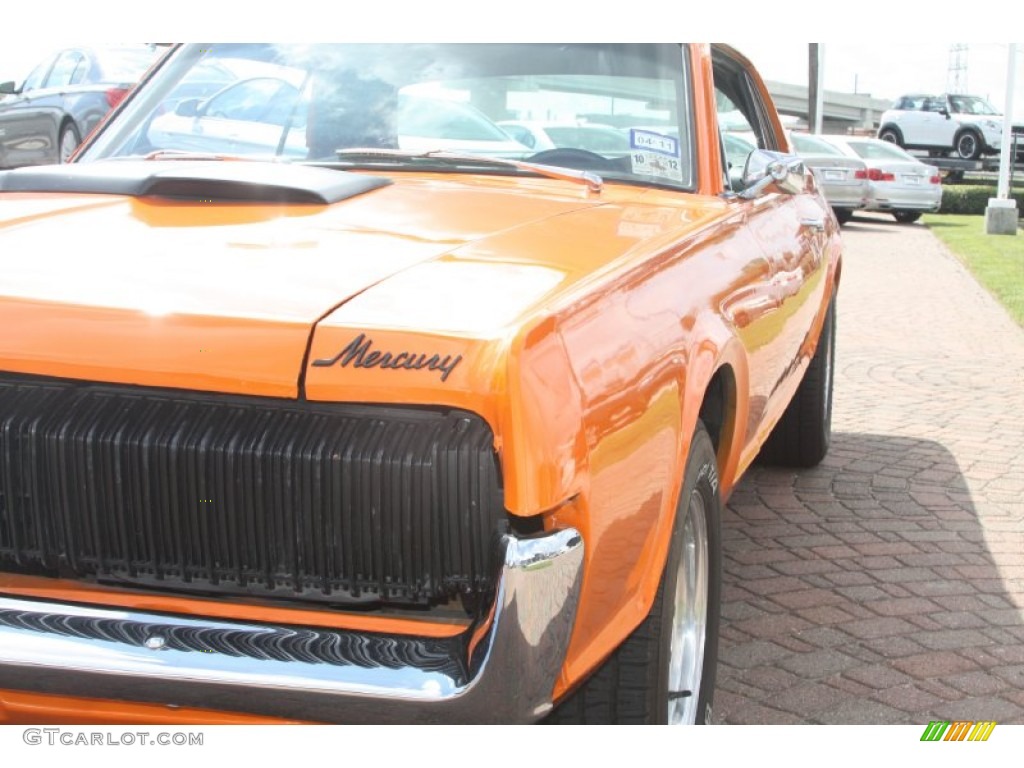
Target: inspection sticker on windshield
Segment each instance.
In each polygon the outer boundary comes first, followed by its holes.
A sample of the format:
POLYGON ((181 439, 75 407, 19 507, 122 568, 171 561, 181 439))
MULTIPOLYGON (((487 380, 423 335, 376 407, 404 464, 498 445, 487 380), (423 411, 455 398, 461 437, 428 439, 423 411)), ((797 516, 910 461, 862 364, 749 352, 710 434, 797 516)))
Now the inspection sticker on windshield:
POLYGON ((631 163, 633 173, 668 179, 678 182, 682 182, 682 171, 679 153, 679 141, 673 137, 644 130, 630 129, 631 163))

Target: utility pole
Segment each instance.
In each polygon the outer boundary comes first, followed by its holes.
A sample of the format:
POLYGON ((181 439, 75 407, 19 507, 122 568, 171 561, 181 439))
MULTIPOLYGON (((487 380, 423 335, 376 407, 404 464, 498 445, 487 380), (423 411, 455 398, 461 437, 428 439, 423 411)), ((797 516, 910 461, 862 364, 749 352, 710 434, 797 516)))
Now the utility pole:
POLYGON ((823 55, 823 46, 817 43, 809 43, 808 96, 808 122, 809 130, 815 134, 821 134, 823 122, 823 104, 824 92, 822 79, 823 69, 822 63, 823 55))
POLYGON ((819 64, 819 43, 810 43, 808 58, 808 128, 813 133, 819 133, 818 104, 819 64))

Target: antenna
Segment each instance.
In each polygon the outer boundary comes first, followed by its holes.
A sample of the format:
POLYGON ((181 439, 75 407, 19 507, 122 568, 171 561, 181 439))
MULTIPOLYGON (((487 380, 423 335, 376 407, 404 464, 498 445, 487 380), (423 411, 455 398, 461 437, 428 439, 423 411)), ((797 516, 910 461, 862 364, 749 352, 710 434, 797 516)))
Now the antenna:
POLYGON ((966 94, 968 90, 968 44, 958 43, 950 45, 949 54, 949 62, 947 76, 947 92, 951 94, 966 94))

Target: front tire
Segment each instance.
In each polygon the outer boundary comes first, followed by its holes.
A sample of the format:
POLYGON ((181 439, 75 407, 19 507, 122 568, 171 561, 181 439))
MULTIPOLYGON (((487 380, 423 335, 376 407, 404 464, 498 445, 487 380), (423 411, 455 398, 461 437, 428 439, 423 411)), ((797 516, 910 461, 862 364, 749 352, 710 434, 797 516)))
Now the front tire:
POLYGON ((80 137, 75 125, 69 122, 65 124, 61 127, 58 143, 58 162, 62 164, 68 162, 80 143, 80 137))
POLYGON ((880 140, 896 144, 897 146, 903 147, 903 137, 899 129, 891 127, 886 127, 879 132, 878 137, 880 140))
POLYGON ((762 448, 760 456, 763 462, 780 466, 809 467, 817 465, 826 455, 830 444, 836 325, 835 312, 835 298, 833 298, 827 310, 817 347, 798 390, 762 448))
POLYGON ((643 622, 606 661, 550 714, 545 722, 584 724, 711 724, 720 620, 721 567, 721 510, 715 450, 704 426, 699 423, 691 442, 666 565, 651 611, 643 622))
POLYGON ((668 613, 662 628, 662 666, 659 677, 662 682, 656 690, 657 722, 671 724, 711 724, 717 654, 720 593, 720 502, 718 498, 717 463, 710 439, 702 427, 700 448, 695 462, 688 464, 688 469, 698 467, 693 477, 689 471, 677 514, 676 528, 682 515, 682 533, 674 529, 672 546, 663 581, 674 574, 674 582, 665 584, 661 610, 668 613), (712 519, 716 528, 711 532, 712 519))

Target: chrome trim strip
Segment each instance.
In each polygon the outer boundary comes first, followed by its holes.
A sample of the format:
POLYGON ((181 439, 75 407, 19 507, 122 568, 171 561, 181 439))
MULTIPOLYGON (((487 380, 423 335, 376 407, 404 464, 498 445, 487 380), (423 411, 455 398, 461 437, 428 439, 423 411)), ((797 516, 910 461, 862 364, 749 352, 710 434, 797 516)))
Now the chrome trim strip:
POLYGON ((467 722, 514 723, 536 721, 551 709, 551 694, 569 644, 582 578, 583 542, 578 530, 566 529, 530 539, 503 536, 504 562, 489 626, 472 628, 462 635, 447 639, 372 634, 203 619, 0 596, 0 688, 224 710, 287 718, 340 723, 444 723, 467 722))

